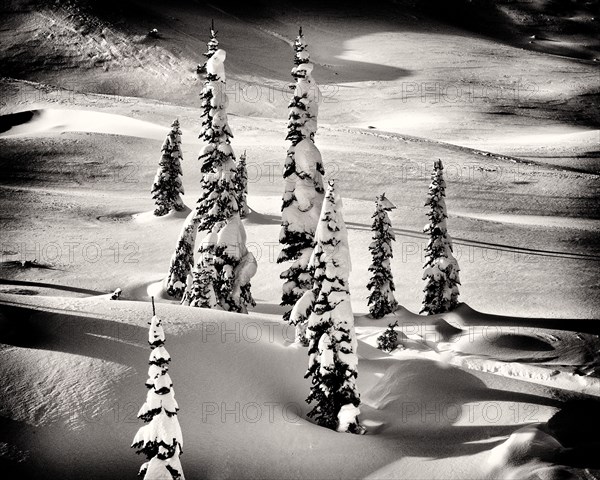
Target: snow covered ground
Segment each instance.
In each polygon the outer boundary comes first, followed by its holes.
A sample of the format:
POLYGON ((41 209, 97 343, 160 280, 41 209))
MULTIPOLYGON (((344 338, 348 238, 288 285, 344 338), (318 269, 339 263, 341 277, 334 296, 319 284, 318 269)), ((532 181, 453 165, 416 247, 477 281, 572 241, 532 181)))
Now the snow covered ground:
POLYGON ((598 120, 592 106, 578 107, 593 90, 597 64, 524 49, 429 20, 410 10, 395 23, 381 18, 341 17, 327 11, 307 16, 296 10, 280 15, 266 8, 263 19, 211 7, 199 10, 175 2, 169 13, 153 1, 136 22, 83 34, 69 22, 75 21, 62 11, 23 8, 6 20, 17 34, 2 54, 16 79, 2 78, 0 214, 0 371, 5 383, 0 401, 0 466, 28 478, 133 478, 142 460, 128 447, 141 423, 135 416, 145 397, 149 297, 164 278, 186 212, 153 218, 150 189, 168 126, 178 117, 183 131, 184 202, 192 209, 200 194, 198 80, 193 72, 208 36, 203 26, 214 14, 227 57, 233 148, 239 154, 247 149, 251 215, 244 221, 250 249, 259 262, 251 288, 257 304, 249 316, 180 306, 167 299, 158 299, 157 312, 163 320, 184 441, 182 464, 187 478, 600 478, 591 432, 599 426, 599 312, 598 120), (323 157, 327 179, 334 178, 343 198, 353 267, 349 282, 359 344, 358 386, 363 399, 361 419, 367 436, 337 434, 307 421, 306 350, 292 343, 294 331, 281 322, 278 246, 286 116, 284 92, 293 58, 289 44, 301 18, 316 66, 314 74, 324 94, 315 141, 323 157), (433 159, 442 158, 446 169, 448 222, 461 272, 461 307, 448 315, 420 316, 426 195, 433 159), (375 194, 384 193, 398 208, 389 213, 397 238, 392 264, 400 310, 379 321, 366 316, 368 249, 375 194), (445 87, 498 90, 518 83, 537 86, 520 99, 494 98, 457 102, 421 100, 421 87, 435 81, 445 87), (375 348, 377 335, 397 319, 404 348, 389 355, 375 348), (52 62, 40 62, 33 48, 45 37, 53 48, 52 62), (248 85, 260 85, 261 93, 274 92, 273 100, 250 101, 248 85), (15 70, 22 51, 34 60, 27 75, 15 70), (164 39, 148 44, 142 33, 158 24, 164 39), (81 52, 94 51, 96 66, 82 66, 81 52), (565 407, 580 400, 592 401, 579 408, 580 417, 565 407), (568 427, 547 420, 561 410, 568 427), (107 299, 117 287, 124 291, 120 301, 107 299), (72 87, 79 92, 36 82, 72 87))

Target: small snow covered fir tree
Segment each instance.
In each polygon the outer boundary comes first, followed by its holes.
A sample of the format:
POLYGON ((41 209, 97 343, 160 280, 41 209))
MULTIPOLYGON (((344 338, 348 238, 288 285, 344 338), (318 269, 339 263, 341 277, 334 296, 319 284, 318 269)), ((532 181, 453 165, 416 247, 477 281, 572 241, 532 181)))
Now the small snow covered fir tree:
POLYGON ((240 157, 238 162, 236 175, 234 180, 236 188, 238 205, 240 216, 243 219, 247 217, 250 211, 247 203, 248 189, 248 177, 246 161, 246 151, 240 157))
POLYGON ((377 337, 377 348, 388 353, 392 352, 398 345, 398 334, 394 329, 399 325, 397 320, 394 324, 390 323, 385 331, 381 335, 377 337))
POLYGON ((159 165, 152 187, 151 193, 156 205, 154 212, 155 216, 162 216, 168 214, 171 210, 182 211, 185 207, 180 195, 184 193, 181 177, 182 173, 181 164, 182 157, 181 142, 181 132, 178 120, 175 120, 171 126, 171 130, 167 136, 161 148, 162 156, 159 165))
POLYGON ((324 190, 322 178, 324 171, 321 155, 313 141, 317 126, 319 89, 311 75, 313 66, 309 61, 309 56, 301 29, 294 45, 295 53, 294 66, 292 70, 294 95, 289 105, 289 117, 287 139, 291 142, 285 162, 283 175, 285 186, 282 202, 282 226, 279 240, 283 247, 278 259, 278 263, 293 262, 281 275, 284 281, 281 305, 289 308, 284 314, 284 320, 289 320, 290 311, 305 291, 311 288, 311 278, 308 268, 308 263, 314 244, 314 233, 322 206, 324 190))
POLYGON ((434 166, 426 206, 430 207, 428 214, 429 222, 424 228, 424 232, 429 235, 429 240, 425 250, 426 261, 424 267, 423 279, 426 280, 425 296, 421 313, 432 314, 445 313, 456 307, 458 303, 458 285, 460 284, 458 263, 453 254, 452 241, 446 226, 447 212, 444 198, 446 185, 443 174, 443 166, 441 160, 436 160, 434 166))
POLYGON ((145 402, 139 411, 137 416, 147 423, 139 429, 131 445, 140 453, 146 454, 148 461, 141 466, 139 476, 147 480, 162 479, 184 479, 183 472, 179 457, 182 452, 182 433, 177 417, 179 408, 174 396, 172 381, 168 373, 168 366, 171 360, 170 355, 164 347, 165 335, 160 319, 154 313, 151 322, 148 340, 152 350, 149 360, 148 378, 145 385, 149 388, 145 402))
POLYGON ((372 225, 373 241, 369 247, 373 260, 369 270, 372 276, 367 286, 371 293, 368 298, 368 303, 371 315, 375 318, 380 318, 395 311, 398 305, 394 296, 395 287, 391 270, 390 260, 393 256, 392 249, 392 243, 395 239, 390 220, 387 212, 396 207, 383 195, 376 198, 376 209, 373 216, 374 220, 372 225))
MULTIPOLYGON (((246 233, 240 218, 239 198, 236 183, 238 168, 230 140, 233 136, 228 124, 227 113, 227 97, 225 93, 225 75, 224 62, 226 58, 226 52, 220 48, 212 53, 206 64, 206 78, 201 95, 202 99, 203 118, 200 138, 206 143, 200 153, 203 192, 196 207, 196 217, 199 218, 198 230, 208 233, 199 249, 200 261, 196 269, 195 282, 204 282, 203 278, 204 259, 211 257, 214 270, 213 287, 218 305, 227 311, 246 312, 248 305, 255 305, 250 292, 250 280, 255 273, 257 264, 253 254, 246 248, 246 233)), ((193 292, 200 292, 206 287, 202 284, 192 285, 193 292)), ((207 306, 206 302, 194 300, 190 304, 207 306)))
POLYGON ((193 210, 188 216, 181 231, 177 244, 176 249, 171 259, 166 289, 168 294, 178 299, 181 299, 189 282, 188 277, 194 265, 194 251, 199 219, 193 210))
POLYGON ((348 281, 351 266, 350 261, 346 228, 342 215, 342 203, 332 180, 328 187, 315 237, 316 244, 309 263, 313 273, 313 288, 304 293, 291 312, 291 321, 297 324, 306 323, 306 334, 309 344, 309 365, 305 377, 311 377, 311 392, 306 402, 315 404, 308 416, 314 419, 319 425, 342 432, 364 433, 365 429, 361 427, 358 419, 360 399, 356 384, 358 358, 356 352, 357 347, 348 281))

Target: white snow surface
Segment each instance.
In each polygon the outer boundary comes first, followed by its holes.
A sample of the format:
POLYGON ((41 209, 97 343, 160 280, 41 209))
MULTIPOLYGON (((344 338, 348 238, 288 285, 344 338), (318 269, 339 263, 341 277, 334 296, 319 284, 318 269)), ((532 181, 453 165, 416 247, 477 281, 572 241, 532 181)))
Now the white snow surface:
MULTIPOLYGON (((597 339, 586 332, 598 312, 597 277, 594 242, 598 219, 580 203, 596 196, 598 175, 548 167, 544 163, 587 164, 586 152, 597 150, 598 129, 567 125, 560 117, 548 118, 542 106, 567 104, 574 93, 585 92, 596 67, 586 62, 528 51, 460 30, 438 29, 423 21, 374 32, 363 19, 315 19, 310 43, 328 45, 316 54, 315 79, 329 74, 337 89, 321 105, 317 143, 325 161, 326 179, 335 177, 344 196, 353 269, 350 280, 358 341, 358 385, 362 395, 361 420, 371 433, 363 438, 320 429, 306 419, 306 351, 293 345, 293 330, 280 322, 281 268, 269 251, 279 232, 282 183, 268 172, 285 157, 284 132, 288 95, 271 102, 230 101, 237 148, 248 148, 259 174, 248 184, 253 216, 244 222, 260 269, 252 285, 258 308, 248 316, 186 307, 156 296, 174 363, 169 373, 176 385, 186 449, 181 458, 188 478, 359 478, 480 479, 488 476, 526 478, 508 470, 537 458, 497 447, 507 440, 514 446, 536 443, 536 433, 515 434, 529 421, 544 422, 554 413, 557 390, 599 396, 598 378, 572 372, 589 361, 582 352, 598 352, 597 339), (455 252, 461 266, 461 299, 468 302, 447 316, 416 316, 422 297, 423 209, 431 161, 442 157, 448 170, 448 201, 455 252), (364 316, 372 199, 382 188, 398 208, 391 213, 398 240, 392 265, 401 309, 378 322, 364 316), (423 101, 422 91, 406 99, 402 87, 441 81, 465 92, 522 83, 541 87, 523 106, 534 106, 539 115, 490 115, 500 103, 423 101), (377 336, 395 320, 406 348, 388 355, 374 348, 377 336), (456 338, 444 340, 437 321, 462 329, 456 338), (496 423, 483 413, 486 404, 500 412, 496 423), (530 157, 541 164, 522 163, 503 155, 530 157), (441 144, 438 140, 485 150, 481 151, 441 144), (449 413, 457 406, 463 411, 458 421, 449 413), (340 48, 330 48, 326 40, 340 39, 340 48), (256 403, 262 415, 255 421, 256 403)), ((103 255, 93 263, 79 255, 51 261, 53 269, 5 270, 5 280, 30 282, 29 286, 4 284, 0 292, 0 374, 6 387, 2 395, 2 461, 16 451, 38 478, 110 479, 134 476, 142 459, 126 448, 140 424, 134 415, 146 396, 148 293, 165 275, 183 218, 129 221, 134 214, 151 210, 149 191, 166 124, 178 115, 184 128, 185 184, 190 203, 199 196, 200 175, 194 161, 200 148, 196 74, 191 72, 198 60, 197 15, 171 4, 155 4, 156 11, 182 19, 168 35, 186 47, 176 59, 160 46, 149 46, 141 60, 149 67, 120 70, 121 53, 108 70, 68 68, 74 91, 54 88, 67 78, 55 71, 45 85, 11 80, 3 114, 39 108, 33 119, 2 134, 3 152, 20 154, 5 165, 3 232, 15 246, 68 242, 99 243, 103 255), (131 96, 82 94, 90 84, 112 89, 137 85, 131 96), (163 99, 180 98, 177 105, 144 99, 154 73, 163 99), (107 300, 117 286, 124 291, 120 301, 107 300), (177 74, 177 81, 165 84, 165 71, 177 74)), ((250 42, 228 42, 228 55, 238 69, 229 75, 242 85, 280 85, 271 75, 292 57, 289 52, 266 51, 267 62, 246 54, 249 45, 264 53, 264 42, 293 38, 296 20, 266 26, 277 35, 255 35, 257 25, 227 16, 227 28, 250 42)), ((39 11, 18 12, 49 25, 39 11)), ((540 444, 552 446, 552 440, 539 436, 540 444)), ((5 250, 7 260, 21 258, 5 250)))
MULTIPOLYGON (((407 434, 409 425, 425 436, 433 451, 458 451, 465 442, 488 438, 490 425, 482 413, 479 395, 494 399, 494 389, 501 389, 503 395, 494 400, 508 431, 520 429, 520 417, 514 417, 515 404, 523 407, 531 404, 502 399, 511 392, 529 391, 544 395, 545 390, 536 377, 517 376, 514 380, 510 372, 487 373, 448 364, 448 354, 431 349, 433 325, 441 316, 422 317, 403 310, 379 322, 357 316, 358 387, 362 395, 361 422, 370 431, 366 437, 338 433, 317 427, 305 418, 309 382, 303 378, 308 360, 305 349, 294 346, 294 331, 275 315, 252 313, 248 316, 214 310, 187 308, 163 302, 157 304, 174 361, 168 370, 177 386, 178 415, 187 446, 181 459, 187 477, 202 470, 208 478, 220 478, 224 464, 232 475, 284 478, 292 469, 312 478, 366 477, 383 478, 482 478, 488 449, 472 455, 439 456, 424 465, 421 455, 398 456, 398 448, 423 449, 422 442, 407 434), (406 349, 387 356, 372 346, 392 317, 400 321, 399 330, 411 337, 406 349), (459 418, 470 431, 457 430, 449 414, 441 424, 432 413, 421 422, 419 406, 434 413, 442 402, 446 405, 476 403, 459 418), (404 413, 389 400, 375 400, 377 388, 417 407, 404 413), (287 458, 286 462, 268 462, 274 450, 287 458), (387 378, 380 375, 391 366, 398 367, 387 378), (316 442, 328 446, 322 451, 310 447, 316 442), (257 378, 256 371, 269 372, 257 378), (444 434, 454 438, 449 444, 444 434)), ((55 458, 73 458, 74 452, 84 451, 86 462, 78 464, 73 474, 63 473, 63 478, 116 478, 124 471, 136 472, 140 458, 123 447, 114 448, 116 439, 130 440, 141 423, 134 420, 114 423, 113 403, 141 405, 147 364, 147 334, 148 302, 120 300, 116 302, 101 297, 85 299, 37 296, 27 302, 44 324, 47 345, 60 347, 62 352, 14 347, 4 349, 0 372, 16 388, 15 395, 4 398, 4 416, 37 428, 38 443, 27 446, 51 476, 60 467, 55 458), (65 335, 64 325, 75 314, 81 322, 74 335, 65 335), (45 392, 31 389, 31 382, 49 386, 45 392), (56 427, 62 432, 60 448, 55 440, 56 427), (90 325, 88 319, 98 318, 98 326, 90 325), (109 465, 105 460, 108 451, 112 456, 109 465)), ((458 321, 493 325, 498 319, 463 308, 447 319, 456 325, 458 321)), ((574 383, 564 383, 570 375, 553 375, 551 368, 537 367, 556 385, 576 389, 574 383)), ((535 404, 535 418, 546 421, 555 409, 535 404)), ((0 294, 1 304, 21 302, 20 295, 0 294)), ((147 428, 142 435, 151 438, 157 432, 147 428)), ((481 344, 481 353, 489 353, 489 343, 481 344)), ((178 431, 162 431, 177 438, 178 431)), ((560 353, 560 342, 554 348, 560 353)))

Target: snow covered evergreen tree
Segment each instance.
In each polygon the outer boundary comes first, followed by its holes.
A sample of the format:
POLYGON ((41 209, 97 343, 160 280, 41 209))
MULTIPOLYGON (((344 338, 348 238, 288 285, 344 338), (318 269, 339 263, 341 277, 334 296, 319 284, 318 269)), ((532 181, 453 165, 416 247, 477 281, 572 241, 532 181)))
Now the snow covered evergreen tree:
POLYGON ((341 198, 335 190, 334 182, 330 181, 325 198, 320 219, 315 235, 315 246, 309 263, 313 273, 313 288, 304 293, 292 310, 290 320, 297 324, 307 323, 306 333, 309 344, 309 365, 305 377, 311 377, 311 392, 306 402, 315 404, 308 416, 315 419, 318 424, 341 432, 364 433, 365 429, 361 427, 358 419, 360 399, 356 384, 358 358, 356 352, 357 347, 348 281, 349 273, 351 268, 346 227, 343 219, 341 198))
POLYGON ((423 229, 430 237, 425 250, 425 260, 423 279, 426 280, 425 295, 422 308, 420 313, 435 314, 448 312, 457 306, 459 293, 458 286, 460 284, 458 264, 453 254, 452 241, 446 226, 447 212, 444 198, 446 185, 443 174, 442 160, 436 160, 434 164, 434 168, 426 205, 431 208, 428 214, 429 222, 423 229))
POLYGON ((238 205, 240 216, 242 219, 246 218, 250 211, 247 203, 248 189, 248 177, 246 161, 246 152, 240 156, 238 163, 236 175, 234 180, 236 187, 238 205))
POLYGON ((369 270, 373 274, 367 286, 371 293, 368 298, 368 303, 371 315, 377 319, 395 311, 398 305, 394 296, 395 288, 391 269, 390 260, 393 256, 392 249, 392 242, 395 238, 387 211, 396 208, 383 194, 376 199, 376 208, 373 216, 374 220, 372 225, 373 241, 369 247, 373 260, 369 270))
POLYGON ((181 142, 181 131, 177 118, 171 125, 171 130, 168 134, 161 148, 162 156, 159 165, 152 187, 151 193, 156 205, 153 215, 160 216, 165 215, 172 210, 180 211, 186 208, 180 196, 184 191, 181 178, 182 173, 181 164, 182 157, 181 142))
POLYGON ((137 416, 147 424, 140 428, 135 436, 132 445, 138 452, 146 455, 148 461, 141 466, 139 476, 147 480, 162 479, 184 479, 183 472, 179 457, 182 452, 182 433, 177 417, 179 408, 174 396, 172 381, 168 373, 168 365, 171 360, 170 355, 164 347, 165 335, 160 319, 155 315, 151 319, 148 341, 152 349, 149 360, 148 378, 145 385, 149 388, 145 402, 139 411, 137 416))
MULTIPOLYGON (((224 63, 226 56, 225 50, 217 49, 210 57, 206 65, 206 78, 202 92, 203 121, 200 136, 206 143, 200 154, 203 192, 197 204, 196 215, 199 219, 198 230, 208 233, 207 238, 201 244, 199 251, 201 262, 208 257, 212 258, 215 271, 213 286, 217 302, 222 308, 229 311, 246 312, 248 305, 255 305, 250 290, 250 280, 255 273, 257 264, 253 254, 246 248, 246 233, 240 218, 236 180, 238 168, 230 141, 233 136, 228 124, 227 115, 227 97, 225 93, 225 76, 224 63)), ((205 287, 201 285, 203 264, 199 264, 196 269, 194 292, 200 292, 205 287)))
POLYGON ((188 283, 188 276, 194 264, 194 251, 199 219, 193 210, 188 216, 181 231, 175 250, 170 262, 169 275, 166 281, 166 289, 168 294, 178 299, 181 299, 186 289, 188 283))
POLYGON ((377 338, 377 348, 388 353, 392 352, 398 345, 398 333, 394 330, 398 325, 398 320, 397 322, 388 324, 388 328, 379 336, 377 338))
MULTIPOLYGON (((281 305, 291 309, 306 290, 311 289, 311 278, 308 268, 308 262, 314 246, 314 234, 321 209, 324 191, 322 178, 324 170, 320 153, 313 141, 317 126, 319 89, 311 75, 313 66, 309 61, 309 56, 301 29, 295 43, 295 65, 292 70, 294 95, 289 105, 289 119, 286 139, 291 142, 285 162, 283 177, 286 184, 282 200, 282 226, 279 240, 283 247, 277 261, 280 263, 292 261, 291 266, 282 273, 281 277, 284 281, 281 305)), ((290 311, 284 312, 284 319, 289 321, 290 311)))

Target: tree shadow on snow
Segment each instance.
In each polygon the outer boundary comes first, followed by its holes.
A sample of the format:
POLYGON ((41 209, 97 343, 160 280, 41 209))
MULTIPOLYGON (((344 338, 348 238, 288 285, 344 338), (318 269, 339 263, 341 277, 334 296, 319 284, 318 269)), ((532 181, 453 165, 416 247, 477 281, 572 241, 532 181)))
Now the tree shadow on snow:
POLYGON ((285 312, 285 308, 279 304, 271 303, 265 303, 257 301, 257 305, 251 309, 251 312, 255 313, 268 314, 281 315, 285 312))
POLYGON ((98 295, 103 295, 109 293, 100 291, 87 289, 76 287, 53 284, 52 283, 38 282, 15 280, 12 279, 8 280, 0 279, 0 285, 8 285, 23 286, 43 288, 65 291, 87 295, 95 296, 98 295))
POLYGON ((493 443, 500 443, 495 437, 506 437, 524 424, 541 420, 528 415, 537 412, 537 405, 558 407, 560 402, 539 395, 489 388, 481 379, 466 371, 440 362, 424 359, 390 359, 361 360, 361 374, 376 374, 381 377, 374 386, 363 393, 363 417, 376 424, 382 424, 377 431, 381 436, 395 438, 400 443, 403 454, 436 458, 467 455, 490 449, 493 443), (526 404, 532 406, 517 413, 515 405, 526 404))
POLYGON ((0 467, 6 478, 37 479, 41 480, 94 478, 99 480, 131 477, 135 477, 136 470, 143 461, 143 457, 136 458, 134 451, 128 448, 129 442, 140 422, 124 423, 122 418, 116 418, 102 423, 92 422, 84 429, 73 431, 62 425, 55 424, 37 427, 22 421, 0 418, 0 442, 5 444, 0 452, 0 467), (110 457, 110 462, 106 462, 106 457, 110 457))
POLYGON ((263 225, 277 225, 281 224, 281 215, 263 214, 251 209, 250 212, 244 222, 250 224, 263 225))
POLYGON ((7 306, 0 306, 0 343, 20 347, 56 351, 96 358, 135 367, 138 365, 131 365, 131 349, 137 347, 147 352, 145 341, 147 334, 147 329, 134 325, 98 318, 62 313, 58 314, 26 308, 7 306))

